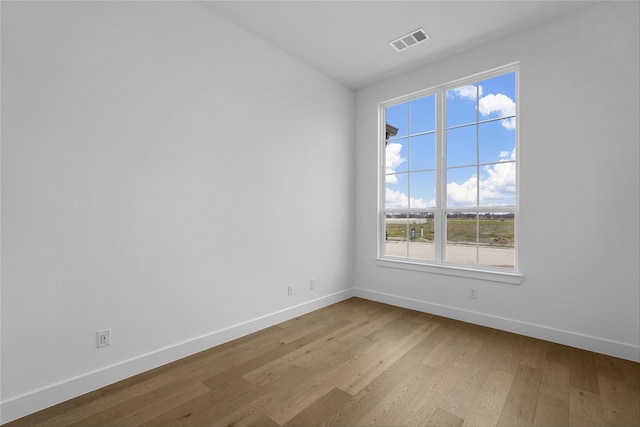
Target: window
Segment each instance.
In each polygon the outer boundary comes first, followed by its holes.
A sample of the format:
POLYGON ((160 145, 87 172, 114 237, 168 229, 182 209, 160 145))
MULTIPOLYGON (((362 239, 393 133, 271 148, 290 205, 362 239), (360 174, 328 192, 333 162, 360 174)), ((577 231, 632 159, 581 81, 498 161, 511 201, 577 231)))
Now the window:
POLYGON ((513 273, 517 271, 517 224, 518 216, 517 159, 518 135, 516 127, 517 111, 517 67, 512 66, 468 79, 445 85, 381 104, 381 132, 380 229, 381 233, 379 255, 381 260, 489 271, 513 273))

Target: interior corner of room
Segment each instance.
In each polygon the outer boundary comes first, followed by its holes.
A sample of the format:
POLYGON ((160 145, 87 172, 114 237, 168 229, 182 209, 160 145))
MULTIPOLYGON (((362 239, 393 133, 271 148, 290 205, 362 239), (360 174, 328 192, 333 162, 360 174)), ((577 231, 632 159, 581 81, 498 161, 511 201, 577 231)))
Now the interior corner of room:
MULTIPOLYGON (((1 139, 1 406, 3 423, 203 350, 355 296, 640 362, 640 294, 638 2, 562 2, 567 11, 531 25, 485 32, 483 38, 459 44, 428 59, 420 57, 438 46, 438 39, 457 35, 419 22, 389 23, 408 32, 423 27, 430 39, 399 53, 387 44, 401 34, 370 29, 385 44, 377 75, 367 74, 357 64, 358 46, 342 45, 338 63, 313 64, 305 54, 302 17, 291 24, 301 39, 279 41, 300 53, 297 57, 276 43, 282 35, 262 24, 259 8, 242 12, 239 2, 0 2, 2 40, 1 83, 2 120, 1 139), (378 106, 387 100, 515 62, 520 62, 520 159, 519 284, 377 265, 378 106), (340 78, 332 71, 353 56, 340 78), (391 55, 405 55, 395 69, 391 55)), ((360 6, 362 22, 392 15, 388 2, 344 2, 346 17, 360 6)), ((319 2, 310 2, 316 20, 325 19, 319 2)), ((331 59, 330 45, 309 45, 331 59)), ((310 38, 328 29, 307 25, 310 38)), ((461 15, 460 22, 471 24, 471 16, 461 15)))

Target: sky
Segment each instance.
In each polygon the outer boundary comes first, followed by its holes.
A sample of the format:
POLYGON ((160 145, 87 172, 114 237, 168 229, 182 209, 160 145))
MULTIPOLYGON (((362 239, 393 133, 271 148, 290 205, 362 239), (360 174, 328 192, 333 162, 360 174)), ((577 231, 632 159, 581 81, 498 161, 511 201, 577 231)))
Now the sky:
MULTIPOLYGON (((515 73, 507 74, 451 89, 446 91, 446 112, 444 136, 446 141, 446 207, 515 206, 516 119, 512 116, 516 114, 515 73)), ((398 128, 397 134, 388 140, 385 157, 386 179, 385 208, 427 208, 436 206, 436 137, 435 94, 386 108, 385 113, 386 123, 398 128)))

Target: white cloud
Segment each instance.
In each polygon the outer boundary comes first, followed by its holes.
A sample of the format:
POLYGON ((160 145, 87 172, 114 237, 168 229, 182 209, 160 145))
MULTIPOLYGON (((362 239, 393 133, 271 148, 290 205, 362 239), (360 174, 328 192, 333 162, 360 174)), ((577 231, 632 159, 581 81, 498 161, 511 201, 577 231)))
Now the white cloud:
POLYGON ((422 198, 413 198, 413 196, 410 200, 412 209, 413 208, 422 208, 431 207, 435 206, 435 200, 428 201, 422 198))
POLYGON ((391 190, 390 188, 386 188, 385 197, 386 208, 408 208, 408 196, 404 193, 397 191, 391 190))
POLYGON ((516 127, 516 122, 515 118, 508 118, 501 121, 502 126, 509 130, 514 130, 516 127))
POLYGON ((464 182, 460 184, 453 182, 447 184, 447 196, 449 203, 454 206, 467 205, 474 205, 477 197, 477 175, 475 174, 464 182))
POLYGON ((386 184, 396 184, 398 180, 396 175, 393 175, 396 168, 407 160, 401 156, 402 144, 398 143, 389 143, 386 147, 386 160, 385 158, 386 166, 386 184))
MULTIPOLYGON (((515 149, 510 152, 501 152, 500 155, 502 159, 500 163, 485 166, 483 170, 486 174, 486 178, 480 179, 480 204, 487 206, 497 206, 510 204, 514 203, 516 186, 516 169, 514 161, 516 154, 515 149)), ((447 196, 449 204, 453 206, 462 206, 475 204, 478 180, 475 174, 460 184, 454 182, 447 184, 447 196)))
MULTIPOLYGON (((511 98, 506 95, 498 93, 499 94, 489 94, 479 99, 478 108, 480 113, 485 116, 496 113, 501 117, 515 115, 515 103, 511 98)), ((509 130, 515 129, 515 120, 513 118, 502 121, 502 126, 509 130)))
POLYGON ((515 163, 511 162, 503 162, 490 166, 485 166, 485 171, 489 174, 487 178, 481 181, 480 190, 481 204, 486 205, 495 205, 512 204, 515 197, 516 172, 515 163))
POLYGON ((387 171, 391 170, 392 172, 386 172, 391 174, 396 168, 407 160, 401 156, 402 144, 398 143, 388 143, 386 147, 386 165, 387 171))
POLYGON ((435 200, 428 201, 422 198, 409 198, 406 193, 400 191, 396 191, 386 188, 385 197, 386 208, 407 208, 409 207, 408 203, 410 200, 412 208, 424 208, 428 207, 435 206, 435 200))
POLYGON ((482 85, 477 88, 473 85, 466 85, 447 91, 447 95, 451 95, 456 96, 463 99, 475 100, 477 95, 482 96, 482 85))

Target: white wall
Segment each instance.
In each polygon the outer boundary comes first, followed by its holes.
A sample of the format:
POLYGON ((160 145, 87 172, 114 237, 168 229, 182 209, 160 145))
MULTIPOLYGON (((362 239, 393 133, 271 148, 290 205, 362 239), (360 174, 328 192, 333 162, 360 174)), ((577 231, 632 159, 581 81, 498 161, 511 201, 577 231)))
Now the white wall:
POLYGON ((349 296, 352 286, 354 201, 353 152, 354 93, 192 2, 2 2, 2 423, 9 420, 152 367, 349 296), (96 349, 96 330, 111 327, 113 345, 96 349), (317 290, 309 291, 310 278, 317 279, 317 290), (294 295, 287 296, 288 284, 296 285, 294 295))
POLYGON ((639 186, 639 19, 638 2, 604 2, 533 29, 363 89, 356 94, 356 295, 393 303, 569 344, 640 361, 639 186), (520 264, 525 277, 521 285, 512 285, 387 268, 376 266, 377 104, 388 99, 497 67, 520 60, 520 180, 521 185, 520 264), (469 299, 469 287, 478 288, 478 300, 469 299))

